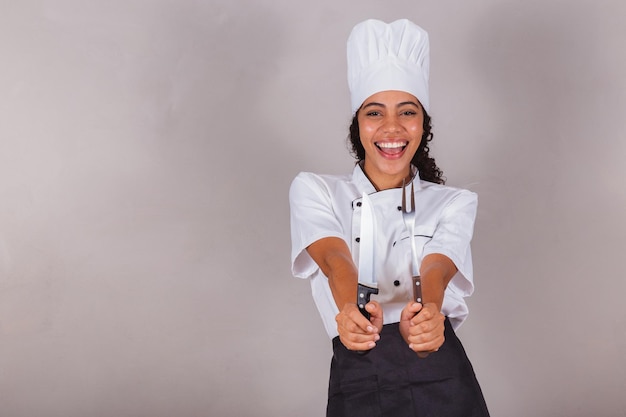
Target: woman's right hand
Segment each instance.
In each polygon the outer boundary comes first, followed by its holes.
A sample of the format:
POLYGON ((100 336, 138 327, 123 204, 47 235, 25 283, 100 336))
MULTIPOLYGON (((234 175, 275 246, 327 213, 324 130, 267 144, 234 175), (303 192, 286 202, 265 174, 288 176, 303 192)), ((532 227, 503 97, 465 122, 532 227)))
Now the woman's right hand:
POLYGON ((375 347, 377 342, 380 338, 379 334, 383 326, 383 311, 379 303, 375 301, 371 301, 364 307, 370 314, 370 320, 367 320, 359 310, 356 304, 345 304, 336 317, 337 327, 339 334, 340 340, 347 349, 355 351, 364 351, 369 350, 375 347))

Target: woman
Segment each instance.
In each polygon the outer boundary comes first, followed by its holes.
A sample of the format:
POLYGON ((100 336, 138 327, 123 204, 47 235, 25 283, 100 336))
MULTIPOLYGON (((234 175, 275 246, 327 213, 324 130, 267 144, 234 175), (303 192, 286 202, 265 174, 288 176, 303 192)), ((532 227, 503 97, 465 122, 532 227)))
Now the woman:
POLYGON ((356 25, 348 40, 348 78, 354 117, 350 130, 350 140, 358 162, 351 175, 336 176, 301 173, 294 179, 290 191, 292 235, 292 269, 295 276, 310 280, 314 299, 333 345, 327 416, 487 416, 488 412, 472 367, 454 331, 467 318, 468 310, 464 298, 473 292, 473 282, 470 246, 477 203, 476 195, 468 191, 444 186, 441 172, 429 154, 428 143, 432 138, 428 108, 429 46, 427 32, 405 19, 388 24, 374 19, 356 25), (362 193, 369 194, 375 219, 375 271, 379 291, 365 307, 369 320, 356 307, 362 193), (401 209, 402 187, 404 182, 413 184, 416 209, 416 228, 414 236, 410 236, 403 222, 401 209), (412 300, 410 239, 414 239, 419 257, 423 297, 422 304, 412 300))

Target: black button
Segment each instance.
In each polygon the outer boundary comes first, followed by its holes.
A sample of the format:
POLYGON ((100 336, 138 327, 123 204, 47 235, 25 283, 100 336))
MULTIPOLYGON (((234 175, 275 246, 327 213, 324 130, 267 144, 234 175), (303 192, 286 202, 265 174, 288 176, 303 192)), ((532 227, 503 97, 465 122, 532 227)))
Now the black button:
POLYGON ((400 286, 400 282, 399 280, 395 280, 394 283, 394 284, 396 287, 400 286))
POLYGON ((355 239, 357 243, 360 242, 360 238, 358 237, 355 239))
POLYGON ((397 206, 397 210, 400 211, 402 210, 402 207, 401 206, 397 206))
POLYGON ((357 207, 361 207, 362 206, 362 202, 357 202, 356 205, 357 207))

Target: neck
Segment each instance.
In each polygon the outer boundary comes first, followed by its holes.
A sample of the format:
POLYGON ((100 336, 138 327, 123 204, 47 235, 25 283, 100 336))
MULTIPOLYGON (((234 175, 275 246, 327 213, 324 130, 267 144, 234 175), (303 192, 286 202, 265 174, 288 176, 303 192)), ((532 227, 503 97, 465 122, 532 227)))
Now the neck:
POLYGON ((362 170, 366 176, 378 192, 379 191, 389 189, 402 187, 403 183, 408 183, 412 181, 413 177, 412 171, 410 165, 408 169, 408 173, 405 174, 403 173, 395 175, 378 175, 374 177, 368 173, 364 163, 361 163, 362 170))

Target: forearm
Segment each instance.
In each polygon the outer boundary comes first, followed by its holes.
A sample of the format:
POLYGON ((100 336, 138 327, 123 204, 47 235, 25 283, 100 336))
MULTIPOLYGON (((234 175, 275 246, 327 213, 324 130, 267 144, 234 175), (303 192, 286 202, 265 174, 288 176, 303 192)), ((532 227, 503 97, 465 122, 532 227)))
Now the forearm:
POLYGON ((355 304, 357 297, 358 275, 351 258, 348 260, 341 256, 332 260, 333 266, 328 274, 329 284, 334 299, 337 306, 340 310, 348 303, 355 304))
POLYGON ((314 242, 306 250, 328 278, 331 291, 339 312, 336 317, 338 333, 341 341, 348 349, 361 351, 372 349, 380 338, 379 333, 383 325, 383 312, 379 304, 374 301, 367 304, 366 308, 370 316, 369 320, 360 312, 356 305, 358 278, 358 272, 346 242, 340 238, 330 237, 314 242))
POLYGON ((342 239, 336 238, 324 238, 310 245, 307 250, 313 259, 328 278, 331 291, 337 307, 341 310, 346 303, 356 304, 358 277, 358 273, 346 243, 342 239))
POLYGON ((457 271, 455 264, 446 256, 441 254, 430 254, 423 259, 420 270, 422 293, 424 304, 431 303, 436 304, 439 311, 441 311, 445 290, 449 282, 453 278, 457 271))

